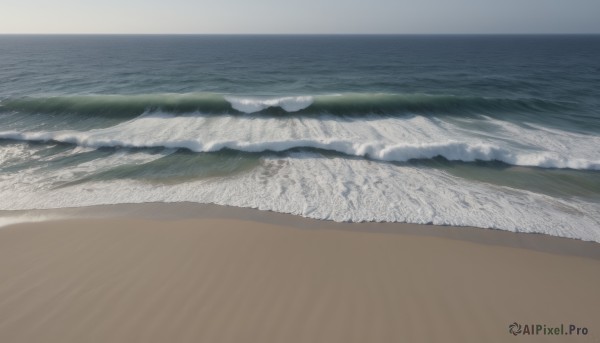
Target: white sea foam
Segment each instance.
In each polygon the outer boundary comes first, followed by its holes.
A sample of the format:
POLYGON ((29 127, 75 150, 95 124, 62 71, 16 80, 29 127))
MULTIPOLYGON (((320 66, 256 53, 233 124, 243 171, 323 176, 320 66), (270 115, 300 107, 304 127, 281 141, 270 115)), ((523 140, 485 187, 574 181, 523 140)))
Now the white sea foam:
POLYGON ((287 157, 263 157, 260 166, 248 172, 227 178, 215 178, 177 184, 151 184, 133 180, 95 181, 55 189, 39 187, 65 172, 54 170, 41 179, 38 174, 24 174, 16 184, 13 180, 0 180, 0 209, 55 208, 103 204, 157 202, 179 202, 186 201, 256 208, 300 215, 307 217, 340 221, 381 221, 473 226, 523 232, 540 233, 600 242, 600 215, 596 204, 574 199, 564 200, 530 192, 469 181, 452 176, 440 170, 375 162, 361 159, 325 158, 315 153, 293 153, 287 157))
POLYGON ((16 161, 25 160, 35 152, 35 149, 29 149, 28 145, 24 143, 20 144, 9 146, 4 147, 0 149, 0 167, 16 161))
MULTIPOLYGON (((0 210, 7 209, 18 209, 9 205, 14 202, 17 203, 23 201, 28 202, 30 197, 35 197, 38 192, 52 191, 58 184, 74 181, 91 174, 101 172, 119 165, 137 165, 144 164, 165 156, 175 151, 167 148, 162 151, 157 153, 121 151, 118 151, 106 157, 83 162, 61 168, 52 168, 48 169, 43 166, 37 166, 14 172, 8 172, 0 173, 0 195, 4 200, 3 204, 8 205, 8 207, 0 206, 0 210), (28 184, 32 193, 24 192, 18 187, 26 187, 28 184)), ((82 151, 78 149, 74 149, 59 156, 54 154, 53 158, 57 159, 68 154, 74 155, 82 151)), ((32 207, 24 205, 23 209, 46 208, 45 206, 32 207)), ((74 203, 70 207, 76 207, 81 205, 74 203)), ((46 159, 47 163, 52 160, 46 159)))
POLYGON ((497 160, 513 165, 560 168, 600 170, 600 136, 586 135, 555 130, 549 131, 528 128, 489 118, 479 123, 479 127, 466 129, 461 125, 437 119, 418 116, 403 119, 383 118, 360 121, 341 121, 334 118, 263 118, 257 117, 243 118, 232 116, 210 117, 198 116, 176 117, 168 115, 147 115, 112 127, 88 131, 24 132, 10 131, 0 132, 0 138, 20 140, 50 140, 90 147, 150 147, 185 148, 198 152, 218 151, 225 148, 251 152, 274 151, 283 151, 295 148, 314 148, 335 151, 349 155, 365 157, 386 161, 406 161, 412 159, 425 159, 441 156, 451 160, 469 161, 480 160, 488 161, 497 160))
POLYGON ((297 96, 293 97, 287 97, 264 99, 256 98, 224 97, 231 105, 235 109, 241 112, 250 113, 258 112, 270 107, 279 107, 283 109, 287 112, 296 112, 308 107, 313 103, 313 96, 297 96))

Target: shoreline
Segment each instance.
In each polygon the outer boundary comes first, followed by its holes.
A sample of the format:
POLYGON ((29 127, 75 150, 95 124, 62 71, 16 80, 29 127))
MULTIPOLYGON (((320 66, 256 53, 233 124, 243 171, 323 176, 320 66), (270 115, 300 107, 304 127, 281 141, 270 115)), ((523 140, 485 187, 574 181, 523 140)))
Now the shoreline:
POLYGON ((0 226, 0 230, 6 227, 14 225, 40 223, 51 221, 125 219, 167 221, 197 219, 233 219, 251 221, 257 223, 280 225, 291 228, 310 230, 363 231, 370 233, 388 233, 406 235, 436 237, 488 245, 526 249, 549 253, 590 258, 600 260, 600 243, 544 234, 506 231, 500 229, 459 226, 387 222, 341 222, 303 217, 299 215, 249 208, 212 204, 205 204, 188 202, 158 203, 129 203, 53 209, 18 210, 0 210, 0 224, 3 219, 10 218, 16 220, 0 226))

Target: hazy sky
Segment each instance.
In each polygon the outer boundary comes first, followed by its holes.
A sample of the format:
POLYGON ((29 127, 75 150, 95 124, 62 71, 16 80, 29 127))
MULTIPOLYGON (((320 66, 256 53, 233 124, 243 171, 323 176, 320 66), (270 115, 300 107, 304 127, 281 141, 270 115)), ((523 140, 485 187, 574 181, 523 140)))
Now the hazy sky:
POLYGON ((162 1, 150 0, 3 0, 0 4, 0 33, 600 33, 600 0, 359 0, 209 0, 205 1, 179 0, 162 1))

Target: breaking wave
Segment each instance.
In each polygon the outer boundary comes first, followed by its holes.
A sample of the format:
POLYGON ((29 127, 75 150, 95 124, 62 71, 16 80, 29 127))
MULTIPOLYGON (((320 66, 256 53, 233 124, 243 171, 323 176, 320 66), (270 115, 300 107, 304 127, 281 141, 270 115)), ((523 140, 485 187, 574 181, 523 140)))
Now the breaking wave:
POLYGON ((471 162, 476 161, 498 161, 513 165, 547 168, 565 168, 587 170, 600 170, 600 159, 596 160, 563 156, 552 152, 525 152, 513 151, 496 145, 484 143, 471 143, 456 141, 425 143, 404 143, 396 144, 374 143, 358 143, 353 141, 336 139, 297 139, 262 141, 257 142, 228 140, 204 141, 197 139, 164 139, 139 140, 134 137, 128 139, 90 135, 83 132, 31 132, 27 133, 13 132, 0 132, 0 139, 28 141, 50 141, 73 144, 84 147, 99 148, 107 147, 120 148, 166 148, 186 149, 196 152, 212 152, 224 150, 233 150, 252 153, 271 152, 281 152, 297 149, 316 149, 340 153, 350 156, 370 158, 376 160, 394 162, 404 162, 416 159, 429 159, 441 157, 451 161, 471 162))
POLYGON ((356 116, 376 114, 399 115, 410 113, 415 114, 488 114, 499 113, 556 111, 565 110, 574 104, 538 99, 517 99, 455 96, 449 95, 403 94, 353 93, 326 95, 308 95, 277 97, 251 97, 205 93, 189 93, 185 94, 96 95, 63 96, 49 97, 31 97, 4 99, 0 104, 0 110, 28 113, 79 114, 97 116, 132 118, 146 112, 165 112, 177 114, 198 112, 208 114, 229 114, 262 113, 268 115, 282 115, 289 114, 304 115, 327 114, 349 116, 356 116))

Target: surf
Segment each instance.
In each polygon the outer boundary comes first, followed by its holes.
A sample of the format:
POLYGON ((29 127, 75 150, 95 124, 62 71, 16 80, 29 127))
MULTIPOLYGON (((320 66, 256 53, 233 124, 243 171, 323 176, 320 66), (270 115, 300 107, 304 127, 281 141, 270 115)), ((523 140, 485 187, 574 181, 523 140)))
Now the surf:
POLYGON ((212 152, 226 149, 253 153, 289 151, 295 149, 316 149, 341 153, 348 156, 391 162, 404 162, 416 159, 430 159, 442 157, 450 161, 498 161, 511 165, 547 168, 563 168, 587 170, 600 170, 600 154, 594 147, 600 145, 600 136, 574 133, 530 125, 522 126, 490 118, 480 119, 473 128, 474 121, 446 121, 441 119, 418 116, 403 119, 380 117, 367 122, 338 120, 334 117, 316 119, 312 118, 264 118, 256 115, 247 117, 226 116, 178 117, 167 114, 149 114, 111 127, 84 131, 71 130, 53 131, 0 131, 0 139, 34 142, 39 141, 49 141, 73 144, 82 147, 101 148, 105 147, 186 149, 195 152, 212 152))
POLYGON ((196 113, 209 114, 246 114, 257 113, 267 115, 317 115, 326 114, 344 116, 393 115, 418 114, 452 114, 457 115, 507 113, 533 113, 571 110, 575 104, 564 101, 555 101, 533 98, 494 98, 470 96, 415 94, 355 93, 308 95, 270 96, 254 96, 205 93, 163 94, 104 95, 83 95, 40 97, 6 98, 0 102, 0 111, 39 114, 76 114, 89 116, 133 118, 144 113, 161 112, 176 114, 196 113))

